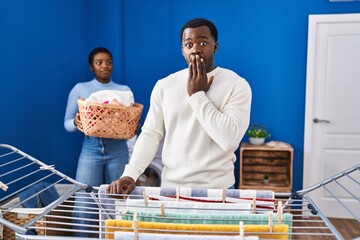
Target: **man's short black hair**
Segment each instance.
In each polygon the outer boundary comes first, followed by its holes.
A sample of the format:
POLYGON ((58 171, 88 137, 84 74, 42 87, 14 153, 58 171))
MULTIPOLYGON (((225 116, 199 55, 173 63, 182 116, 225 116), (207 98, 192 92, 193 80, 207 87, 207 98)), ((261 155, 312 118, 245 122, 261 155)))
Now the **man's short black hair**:
POLYGON ((218 40, 218 32, 216 26, 210 21, 206 19, 202 18, 195 18, 191 20, 190 20, 186 23, 185 23, 180 32, 180 41, 182 42, 183 33, 186 28, 194 28, 202 26, 207 26, 210 30, 210 32, 216 43, 218 40))

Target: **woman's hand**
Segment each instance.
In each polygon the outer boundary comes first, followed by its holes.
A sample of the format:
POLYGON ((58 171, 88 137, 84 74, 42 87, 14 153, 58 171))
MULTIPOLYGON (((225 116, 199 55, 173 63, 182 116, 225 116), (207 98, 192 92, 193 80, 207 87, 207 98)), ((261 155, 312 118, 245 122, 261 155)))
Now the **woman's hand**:
POLYGON ((79 112, 77 112, 75 117, 74 120, 74 124, 80 131, 84 131, 83 130, 82 122, 81 121, 79 112))
MULTIPOLYGON (((130 177, 125 176, 120 178, 119 179, 114 181, 109 185, 107 189, 107 193, 112 194, 129 194, 135 189, 136 185, 136 184, 135 180, 130 177)), ((117 197, 119 198, 123 198, 125 197, 119 196, 117 197)), ((116 197, 115 195, 114 197, 116 197)))

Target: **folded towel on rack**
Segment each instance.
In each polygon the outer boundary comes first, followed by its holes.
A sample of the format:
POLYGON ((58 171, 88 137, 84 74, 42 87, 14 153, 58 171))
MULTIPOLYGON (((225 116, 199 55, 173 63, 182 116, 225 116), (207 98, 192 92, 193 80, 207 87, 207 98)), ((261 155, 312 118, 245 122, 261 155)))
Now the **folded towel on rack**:
MULTIPOLYGON (((232 189, 226 189, 226 197, 232 198, 253 199, 253 198, 260 199, 275 199, 275 192, 268 190, 254 190, 232 189)), ((144 190, 147 196, 157 196, 172 197, 177 196, 176 188, 166 187, 151 187, 137 186, 132 192, 129 197, 132 198, 143 198, 144 190)), ((223 189, 211 189, 189 188, 184 188, 179 188, 179 196, 188 197, 216 197, 221 198, 223 195, 223 189)), ((105 196, 106 194, 106 190, 109 185, 108 184, 104 184, 99 186, 99 193, 105 196)))
MULTIPOLYGON (((157 196, 149 195, 151 196, 147 196, 150 200, 167 201, 175 201, 192 202, 225 203, 249 203, 253 204, 253 198, 243 198, 221 197, 190 197, 179 195, 181 196, 157 196)), ((256 209, 263 210, 274 210, 275 208, 275 199, 271 198, 270 199, 266 198, 255 198, 255 201, 256 209)))
MULTIPOLYGON (((147 195, 168 196, 177 196, 177 189, 174 187, 151 187, 137 186, 133 191, 130 196, 130 197, 134 198, 143 196, 143 192, 145 191, 147 195)), ((250 190, 230 189, 226 189, 226 197, 239 198, 267 198, 274 199, 274 192, 269 190, 250 190)), ((183 187, 179 189, 179 196, 196 197, 222 197, 223 193, 223 189, 213 189, 191 188, 183 187)))
MULTIPOLYGON (((179 223, 190 224, 226 224, 235 225, 242 221, 246 224, 257 225, 263 225, 268 224, 269 218, 269 214, 236 214, 234 211, 229 214, 207 214, 195 213, 197 214, 190 213, 186 214, 182 213, 169 213, 165 210, 164 217, 160 212, 138 211, 138 221, 149 222, 179 223)), ((291 230, 292 225, 293 215, 289 213, 282 213, 282 224, 288 224, 291 230)), ((120 214, 120 219, 132 221, 134 212, 133 210, 129 210, 120 214)), ((274 224, 278 224, 278 214, 273 212, 272 219, 274 224)))
POLYGON ((156 212, 159 214, 162 204, 166 212, 173 213, 179 212, 184 213, 197 213, 220 214, 233 213, 234 211, 238 213, 247 214, 251 214, 251 203, 214 203, 192 202, 163 201, 156 201, 148 200, 145 207, 145 201, 142 199, 127 199, 126 202, 122 202, 116 205, 116 211, 120 212, 128 210, 132 210, 156 212))
MULTIPOLYGON (((113 219, 115 219, 118 211, 115 211, 116 206, 124 204, 124 200, 119 200, 111 197, 106 191, 108 184, 104 184, 99 186, 99 202, 103 204, 104 211, 99 214, 101 229, 101 237, 105 238, 105 232, 102 227, 105 227, 105 220, 109 219, 109 215, 113 219)), ((274 199, 274 191, 260 190, 255 191, 253 190, 241 190, 227 189, 226 192, 227 197, 238 197, 242 196, 251 199, 255 196, 258 198, 267 198, 274 199)), ((194 195, 199 195, 203 198, 206 194, 212 196, 216 193, 217 196, 222 196, 222 189, 212 190, 208 191, 208 189, 200 189, 196 191, 194 189, 194 195)), ((140 199, 143 198, 143 192, 146 188, 139 186, 132 192, 131 197, 140 199)), ((147 190, 151 190, 146 193, 146 194, 151 196, 154 192, 155 189, 158 193, 162 188, 154 187, 146 187, 147 190)), ((176 188, 174 188, 170 191, 166 191, 163 189, 170 189, 168 188, 163 188, 162 194, 168 195, 166 194, 176 195, 176 188)), ((180 188, 180 193, 185 195, 189 195, 189 189, 187 194, 183 193, 188 189, 184 188, 180 188)), ((169 211, 165 209, 165 214, 169 214, 169 211)))
MULTIPOLYGON (((222 236, 218 235, 208 236, 210 235, 205 236, 199 235, 183 235, 165 234, 143 233, 138 233, 138 239, 145 240, 240 240, 239 236, 226 236, 222 235, 222 236)), ((125 232, 115 231, 114 234, 114 239, 117 240, 131 240, 135 239, 134 234, 134 232, 125 232)), ((259 237, 255 236, 247 236, 242 240, 259 240, 259 237)))
MULTIPOLYGON (((218 235, 222 235, 218 233, 234 233, 234 235, 238 235, 240 229, 239 225, 229 225, 185 224, 164 223, 144 222, 139 221, 138 224, 138 232, 157 233, 163 233, 165 229, 167 233, 178 234, 185 234, 190 235, 195 234, 206 235, 206 234, 210 235, 215 233, 218 235)), ((284 224, 280 225, 273 225, 270 233, 269 234, 270 229, 268 225, 244 225, 244 232, 253 235, 259 236, 261 238, 284 239, 288 239, 289 226, 284 224)), ((114 239, 114 231, 131 231, 133 221, 117 220, 105 220, 106 231, 106 235, 105 233, 107 239, 114 239)))
POLYGON ((41 182, 31 185, 26 189, 18 194, 18 196, 20 200, 21 205, 25 208, 40 208, 48 206, 51 203, 60 197, 59 194, 54 186, 49 183, 45 182, 41 182))
MULTIPOLYGON (((256 197, 256 202, 257 208, 267 207, 274 208, 272 203, 274 202, 274 192, 267 190, 247 190, 231 189, 227 189, 226 192, 227 197, 236 198, 240 198, 240 196, 246 199, 253 199, 253 197, 256 197), (266 206, 261 202, 265 202, 270 203, 266 206)), ((143 192, 145 191, 147 196, 161 196, 165 195, 172 196, 176 196, 176 188, 172 188, 150 187, 137 186, 131 194, 131 198, 143 199, 143 192)), ((104 208, 112 218, 115 218, 115 205, 117 206, 123 203, 117 199, 113 198, 107 194, 106 190, 109 185, 107 184, 102 184, 99 188, 99 201, 104 204, 104 208)), ((202 189, 180 188, 180 193, 182 197, 205 197, 209 195, 209 197, 222 197, 223 189, 202 189)), ((107 218, 104 214, 100 214, 100 219, 104 220, 107 218)))
MULTIPOLYGON (((226 189, 226 200, 230 202, 234 202, 247 201, 252 203, 254 197, 256 201, 256 208, 266 210, 274 210, 274 192, 269 190, 248 190, 230 189, 226 189)), ((223 197, 223 189, 211 189, 189 188, 179 188, 179 197, 180 199, 189 201, 196 200, 203 198, 215 199, 220 201, 223 197), (199 199, 193 199, 198 197, 199 199)), ((173 199, 177 197, 177 192, 176 188, 166 187, 149 187, 137 186, 130 195, 129 198, 138 199, 143 199, 144 193, 148 196, 155 197, 168 197, 173 199)), ((107 184, 102 184, 99 189, 99 196, 104 200, 101 202, 108 203, 114 203, 115 199, 108 197, 106 190, 109 185, 107 184)))

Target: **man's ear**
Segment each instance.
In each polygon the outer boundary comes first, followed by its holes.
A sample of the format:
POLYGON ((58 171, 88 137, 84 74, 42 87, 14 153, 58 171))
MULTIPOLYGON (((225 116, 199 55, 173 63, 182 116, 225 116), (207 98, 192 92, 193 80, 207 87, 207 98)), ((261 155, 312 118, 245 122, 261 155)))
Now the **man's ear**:
POLYGON ((92 72, 94 71, 92 64, 90 64, 89 67, 92 72))
POLYGON ((216 53, 218 49, 218 43, 215 43, 214 48, 214 53, 216 53))

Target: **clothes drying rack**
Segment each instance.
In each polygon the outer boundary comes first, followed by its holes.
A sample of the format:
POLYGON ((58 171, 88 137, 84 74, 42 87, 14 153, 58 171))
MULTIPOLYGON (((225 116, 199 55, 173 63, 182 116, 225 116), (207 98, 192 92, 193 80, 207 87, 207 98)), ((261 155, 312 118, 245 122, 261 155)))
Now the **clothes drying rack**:
POLYGON ((162 194, 154 195, 153 190, 160 192, 164 189, 152 187, 138 187, 129 195, 111 195, 106 192, 106 185, 100 186, 89 186, 73 179, 59 171, 53 166, 44 163, 24 152, 10 145, 0 143, 0 206, 1 210, 0 223, 0 229, 5 239, 114 239, 118 233, 131 233, 131 239, 152 239, 141 237, 147 234, 159 236, 172 234, 173 237, 187 236, 192 239, 216 239, 273 239, 345 239, 322 212, 320 207, 313 201, 310 194, 321 189, 327 191, 329 196, 360 226, 359 212, 360 208, 360 164, 350 168, 309 188, 292 193, 275 193, 271 195, 271 191, 255 190, 221 189, 215 190, 219 195, 209 196, 208 192, 214 191, 202 189, 208 196, 197 196, 184 194, 184 189, 176 188, 175 194, 167 195, 162 194), (37 200, 42 192, 53 187, 59 190, 59 186, 66 186, 58 198, 46 206, 34 209, 27 209, 23 207, 25 201, 37 200), (94 213, 100 216, 89 224, 83 225, 74 223, 76 219, 71 215, 75 210, 94 213), (22 200, 18 198, 19 193, 40 182, 48 182, 47 186, 34 195, 22 200), (349 205, 336 196, 332 189, 331 185, 344 190, 355 209, 351 209, 349 205), (95 233, 95 237, 74 237, 73 232, 95 233), (209 208, 200 207, 199 202, 205 204, 228 204, 217 208, 213 206, 209 208), (190 217, 194 211, 202 216, 197 218, 194 223, 182 223, 192 221, 190 217), (82 202, 86 202, 89 198, 94 202, 92 207, 81 207, 82 202), (281 225, 286 227, 286 231, 279 232, 275 229, 281 225), (176 227, 165 228, 169 221, 174 223, 174 218, 176 227), (355 192, 348 189, 350 185, 359 189, 355 192), (262 219, 255 224, 254 217, 262 219), (209 228, 197 228, 198 225, 204 226, 209 228), (175 206, 167 205, 168 202, 174 203, 175 206), (77 209, 73 208, 75 204, 79 205, 77 209), (151 223, 160 227, 156 229, 151 223), (184 207, 195 203, 192 207, 184 207), (14 216, 22 220, 14 220, 14 216), (213 223, 221 220, 221 224, 213 223), (87 226, 88 230, 80 230, 87 226), (270 193, 270 196, 261 195, 270 193), (182 203, 176 206, 176 202, 182 203), (150 214, 145 216, 144 212, 150 214), (206 223, 211 220, 211 224, 206 223))

